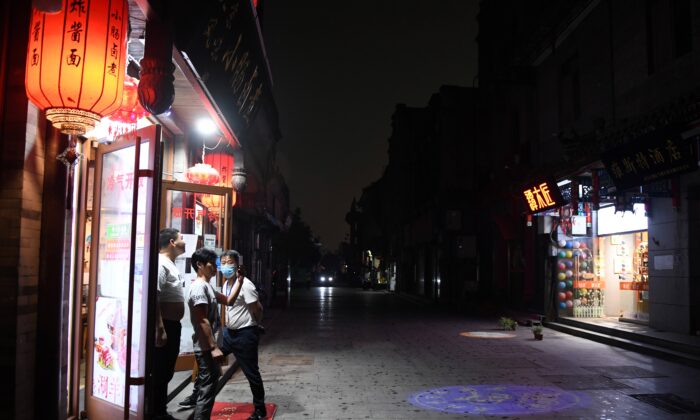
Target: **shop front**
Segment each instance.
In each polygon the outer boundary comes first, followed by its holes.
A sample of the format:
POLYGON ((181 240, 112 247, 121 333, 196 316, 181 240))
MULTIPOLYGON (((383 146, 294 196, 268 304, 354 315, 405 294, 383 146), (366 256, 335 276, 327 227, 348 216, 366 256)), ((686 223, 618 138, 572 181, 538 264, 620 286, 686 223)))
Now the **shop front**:
MULTIPOLYGON (((684 214, 690 208, 681 195, 681 180, 693 180, 698 166, 696 137, 677 127, 666 127, 643 136, 634 143, 609 150, 601 156, 601 160, 554 182, 535 182, 523 189, 522 200, 538 233, 547 236, 547 257, 545 263, 545 312, 550 316, 588 322, 623 321, 661 327, 670 310, 677 310, 680 321, 688 325, 690 319, 688 295, 679 295, 675 302, 666 299, 689 279, 681 277, 688 270, 679 264, 680 255, 689 244, 682 242, 686 236, 684 220, 693 216, 684 214), (669 236, 669 228, 680 233, 669 236)), ((692 288, 689 283, 683 288, 692 288)), ((679 323, 678 330, 684 327, 679 323)))

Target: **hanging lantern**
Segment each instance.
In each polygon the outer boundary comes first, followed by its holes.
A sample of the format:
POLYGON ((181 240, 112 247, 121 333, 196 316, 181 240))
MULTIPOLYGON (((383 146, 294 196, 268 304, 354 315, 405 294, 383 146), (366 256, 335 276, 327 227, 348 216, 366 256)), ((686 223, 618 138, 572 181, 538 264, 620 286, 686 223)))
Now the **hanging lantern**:
POLYGON ((32 10, 26 65, 25 87, 28 98, 45 113, 52 125, 66 134, 82 134, 94 127, 102 117, 116 111, 121 104, 126 64, 126 50, 128 23, 128 6, 126 0, 119 0, 107 2, 84 0, 64 0, 61 13, 49 14, 36 9, 32 10))
POLYGON ((243 168, 237 168, 233 171, 232 178, 232 184, 234 191, 239 192, 244 192, 246 188, 247 182, 247 171, 243 168))
POLYGON ((200 184, 210 185, 214 185, 219 182, 220 178, 218 171, 208 164, 199 163, 187 169, 186 173, 186 177, 190 182, 200 184))
POLYGON ((138 120, 150 115, 140 104, 138 96, 138 80, 127 75, 125 78, 121 105, 118 110, 108 116, 109 130, 108 128, 109 137, 113 139, 119 136, 136 130, 138 120))
MULTIPOLYGON (((231 187, 231 180, 233 171, 234 161, 233 156, 225 153, 212 153, 204 155, 204 162, 214 168, 220 175, 220 180, 215 185, 226 187, 231 187)), ((217 208, 223 205, 222 196, 216 195, 204 195, 202 198, 202 203, 210 208, 217 208)), ((232 194, 232 202, 231 207, 235 206, 236 200, 235 190, 232 194)))

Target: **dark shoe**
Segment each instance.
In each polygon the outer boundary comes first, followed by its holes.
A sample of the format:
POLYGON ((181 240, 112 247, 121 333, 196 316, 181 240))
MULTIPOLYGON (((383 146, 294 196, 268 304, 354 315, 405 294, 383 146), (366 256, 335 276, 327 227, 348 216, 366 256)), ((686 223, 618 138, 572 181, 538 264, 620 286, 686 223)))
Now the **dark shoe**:
POLYGON ((256 409, 253 413, 248 419, 249 420, 261 420, 265 418, 266 418, 266 413, 267 412, 256 409))
POLYGON ((192 408, 196 407, 197 396, 195 395, 190 395, 190 396, 186 398, 182 401, 178 403, 178 406, 182 408, 192 408))

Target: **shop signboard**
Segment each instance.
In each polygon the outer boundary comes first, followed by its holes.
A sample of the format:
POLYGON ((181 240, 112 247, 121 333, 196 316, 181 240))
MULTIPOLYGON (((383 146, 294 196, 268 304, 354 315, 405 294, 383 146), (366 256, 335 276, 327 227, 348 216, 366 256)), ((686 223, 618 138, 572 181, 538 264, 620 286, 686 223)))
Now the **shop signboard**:
POLYGON ((250 0, 200 0, 195 8, 184 8, 176 25, 176 44, 198 71, 207 89, 238 137, 242 137, 250 126, 258 109, 270 94, 270 79, 264 48, 260 39, 260 30, 254 5, 250 0))
POLYGON ((550 180, 541 180, 541 181, 529 184, 522 188, 522 196, 526 205, 527 213, 532 214, 559 207, 565 204, 558 185, 550 180))
POLYGON ((668 127, 650 133, 602 154, 601 159, 607 171, 618 190, 623 190, 644 185, 684 173, 696 170, 698 165, 696 142, 681 138, 679 127, 668 127))

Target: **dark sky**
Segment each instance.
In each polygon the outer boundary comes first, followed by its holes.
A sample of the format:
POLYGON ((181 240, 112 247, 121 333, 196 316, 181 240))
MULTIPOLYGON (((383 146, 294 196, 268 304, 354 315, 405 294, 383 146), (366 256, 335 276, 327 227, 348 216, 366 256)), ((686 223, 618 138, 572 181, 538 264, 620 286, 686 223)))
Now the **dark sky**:
POLYGON ((274 93, 279 111, 282 136, 278 151, 278 161, 289 186, 292 208, 301 207, 303 219, 308 223, 327 249, 335 250, 349 230, 344 218, 354 196, 359 199, 362 188, 379 178, 387 162, 388 137, 391 131, 391 117, 396 103, 404 103, 410 106, 426 106, 431 94, 444 84, 470 86, 477 72, 476 19, 478 0, 441 0, 309 1, 267 0, 264 5, 264 34, 274 82, 274 93))

